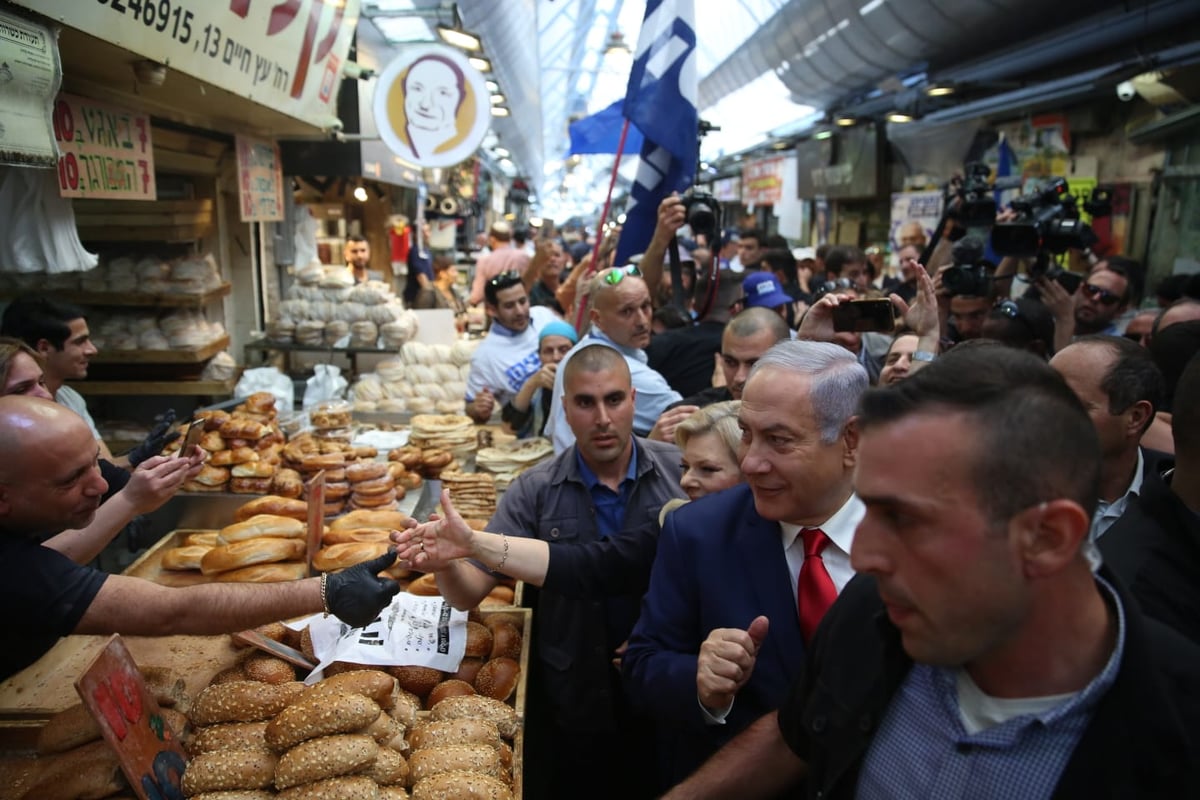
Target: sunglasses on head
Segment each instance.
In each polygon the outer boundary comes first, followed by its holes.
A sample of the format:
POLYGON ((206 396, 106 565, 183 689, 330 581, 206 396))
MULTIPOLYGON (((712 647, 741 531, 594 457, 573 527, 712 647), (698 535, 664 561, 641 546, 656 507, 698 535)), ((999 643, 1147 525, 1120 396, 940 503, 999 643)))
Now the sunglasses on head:
POLYGON ((641 277, 641 273, 636 265, 629 265, 624 267, 614 267, 609 269, 604 275, 602 279, 608 285, 615 286, 621 282, 626 275, 634 277, 641 277))
POLYGON ((499 288, 506 288, 522 281, 522 277, 521 273, 514 271, 506 271, 497 275, 488 282, 493 286, 499 288))
POLYGON ((1113 293, 1108 290, 1089 283, 1084 283, 1081 288, 1084 293, 1093 299, 1107 306, 1115 305, 1121 301, 1121 296, 1113 293))

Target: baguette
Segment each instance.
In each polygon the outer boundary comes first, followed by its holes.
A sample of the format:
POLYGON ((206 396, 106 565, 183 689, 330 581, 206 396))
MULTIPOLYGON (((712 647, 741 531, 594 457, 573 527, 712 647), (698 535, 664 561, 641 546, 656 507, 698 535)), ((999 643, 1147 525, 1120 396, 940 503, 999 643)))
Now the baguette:
POLYGON ((305 522, 291 517, 265 513, 256 515, 240 522, 236 522, 221 529, 219 539, 222 543, 227 544, 254 538, 272 537, 277 538, 304 538, 306 529, 305 522))
POLYGON ((389 542, 391 531, 387 529, 377 528, 359 528, 361 529, 330 530, 323 535, 322 544, 326 546, 341 544, 371 542, 389 542))
POLYGON ((339 531, 363 528, 381 528, 389 530, 399 530, 405 527, 410 517, 398 511, 381 511, 366 509, 360 509, 351 512, 333 521, 330 525, 330 531, 339 531))
POLYGON ((213 576, 213 580, 219 582, 263 583, 299 580, 308 577, 308 569, 307 564, 301 561, 286 561, 270 563, 258 564, 218 573, 213 576))
POLYGON ((274 495, 267 495, 246 502, 235 511, 234 516, 235 522, 242 522, 260 514, 269 514, 293 518, 302 522, 307 521, 307 503, 299 499, 274 495))
POLYGON ((214 547, 201 545, 187 545, 180 547, 171 548, 163 552, 161 563, 162 569, 175 571, 200 569, 202 559, 214 547))
POLYGON ((390 542, 357 542, 329 545, 318 550, 313 556, 313 567, 319 571, 326 572, 335 571, 377 558, 385 554, 390 549, 390 542))
POLYGON ((101 738, 102 734, 98 724, 90 712, 81 702, 59 712, 49 719, 39 733, 37 743, 37 753, 42 754, 64 752, 101 738))
POLYGON ((25 792, 18 796, 23 800, 94 800, 114 794, 127 786, 116 754, 104 741, 97 741, 52 757, 25 792))
POLYGON ((197 531, 187 535, 183 542, 183 546, 205 546, 212 547, 218 545, 219 531, 197 531))
POLYGON ((302 558, 305 552, 305 542, 300 539, 259 538, 240 541, 216 547, 205 554, 201 561, 201 573, 207 576, 257 564, 264 564, 283 561, 292 561, 302 558))

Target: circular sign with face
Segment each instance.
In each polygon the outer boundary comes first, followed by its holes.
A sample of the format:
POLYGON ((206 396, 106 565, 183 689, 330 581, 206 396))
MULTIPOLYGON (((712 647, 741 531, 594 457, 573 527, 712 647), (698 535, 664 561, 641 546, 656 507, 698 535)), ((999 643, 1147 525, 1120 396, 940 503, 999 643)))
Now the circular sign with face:
POLYGON ((458 51, 437 45, 408 48, 384 68, 376 84, 373 105, 376 124, 383 142, 400 158, 425 168, 446 167, 460 163, 475 153, 487 132, 490 122, 490 98, 482 75, 468 63, 467 58, 458 51))

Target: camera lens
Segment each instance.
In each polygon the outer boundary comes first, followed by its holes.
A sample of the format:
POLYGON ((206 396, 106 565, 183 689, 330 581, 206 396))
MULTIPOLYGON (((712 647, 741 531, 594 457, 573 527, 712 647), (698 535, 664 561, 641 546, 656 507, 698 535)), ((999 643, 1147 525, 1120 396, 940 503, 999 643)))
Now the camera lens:
POLYGON ((694 231, 707 231, 715 228, 715 217, 711 208, 706 204, 697 202, 691 205, 688 210, 687 221, 689 226, 694 231))

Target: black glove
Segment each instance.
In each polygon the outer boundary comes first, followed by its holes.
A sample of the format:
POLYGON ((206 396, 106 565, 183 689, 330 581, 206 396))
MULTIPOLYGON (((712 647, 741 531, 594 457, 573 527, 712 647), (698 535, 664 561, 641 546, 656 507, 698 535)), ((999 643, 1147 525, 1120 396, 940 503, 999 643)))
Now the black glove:
POLYGON ((147 459, 159 454, 166 446, 180 437, 181 432, 169 430, 176 418, 174 409, 172 408, 155 417, 155 425, 145 439, 130 451, 127 456, 131 469, 147 459))
POLYGON ((362 627, 371 623, 390 602, 393 596, 399 592, 400 586, 396 580, 378 578, 376 574, 395 563, 396 553, 390 550, 382 556, 327 576, 325 598, 327 610, 351 626, 362 627))

